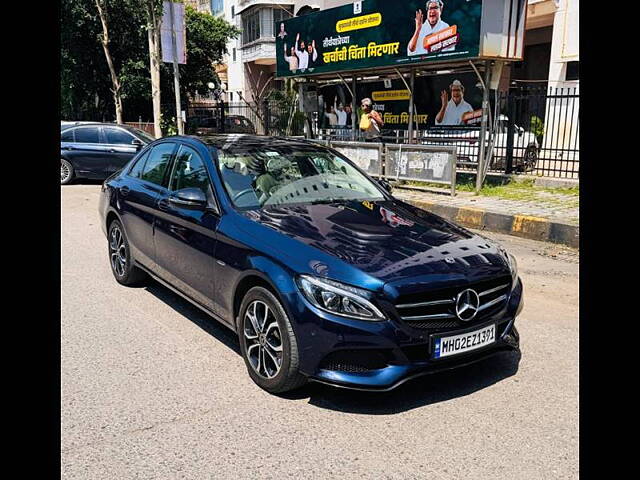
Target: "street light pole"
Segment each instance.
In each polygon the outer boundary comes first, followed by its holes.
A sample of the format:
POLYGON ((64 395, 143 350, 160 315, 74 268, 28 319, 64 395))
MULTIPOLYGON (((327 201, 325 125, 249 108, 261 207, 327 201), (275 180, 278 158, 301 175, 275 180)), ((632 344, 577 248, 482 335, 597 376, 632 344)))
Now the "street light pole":
POLYGON ((180 86, 179 71, 179 67, 177 55, 177 48, 176 35, 174 21, 174 5, 173 1, 169 1, 170 11, 171 31, 172 43, 174 78, 174 84, 176 107, 176 123, 179 135, 184 135, 184 130, 181 107, 180 86))

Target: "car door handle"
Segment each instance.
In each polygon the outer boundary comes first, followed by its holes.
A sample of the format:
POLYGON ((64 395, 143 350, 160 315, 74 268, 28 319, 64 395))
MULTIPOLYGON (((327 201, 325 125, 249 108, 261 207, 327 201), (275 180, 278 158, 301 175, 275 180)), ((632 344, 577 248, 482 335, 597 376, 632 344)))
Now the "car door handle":
POLYGON ((159 209, 163 211, 167 211, 171 208, 170 207, 168 200, 166 198, 162 198, 164 199, 159 200, 157 204, 159 209))
POLYGON ((113 148, 112 148, 108 150, 108 152, 113 153, 115 153, 117 150, 113 148))
POLYGON ((69 146, 65 146, 60 148, 63 150, 73 150, 73 147, 69 146))
POLYGON ((125 197, 129 194, 130 190, 127 186, 123 186, 120 190, 121 195, 125 197))
POLYGON ((177 226, 175 225, 171 225, 169 228, 170 231, 175 234, 180 236, 184 236, 187 232, 188 231, 186 228, 177 226))

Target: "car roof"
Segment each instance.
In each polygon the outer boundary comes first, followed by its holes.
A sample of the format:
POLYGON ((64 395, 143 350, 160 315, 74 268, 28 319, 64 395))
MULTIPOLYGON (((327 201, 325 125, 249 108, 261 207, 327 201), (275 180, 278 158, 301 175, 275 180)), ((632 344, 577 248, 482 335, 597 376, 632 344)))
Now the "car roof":
POLYGON ((206 144, 222 149, 237 147, 271 147, 286 146, 291 147, 293 146, 306 147, 312 146, 322 148, 322 145, 303 139, 294 139, 287 137, 262 136, 249 134, 216 134, 218 135, 194 136, 189 136, 186 138, 195 138, 206 144))

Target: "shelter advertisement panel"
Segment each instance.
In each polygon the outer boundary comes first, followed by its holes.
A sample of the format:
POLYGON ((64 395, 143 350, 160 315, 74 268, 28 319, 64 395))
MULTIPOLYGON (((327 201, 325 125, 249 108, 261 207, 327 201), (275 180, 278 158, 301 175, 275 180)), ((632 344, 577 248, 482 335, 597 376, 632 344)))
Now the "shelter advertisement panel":
MULTIPOLYGON (((415 80, 414 117, 415 129, 424 129, 436 126, 466 126, 479 125, 481 118, 482 92, 477 75, 472 72, 418 77, 415 80)), ((389 82, 379 81, 358 83, 355 103, 356 115, 360 118, 359 102, 364 98, 372 99, 374 109, 380 113, 385 123, 384 130, 407 130, 409 122, 409 103, 410 93, 401 79, 394 79, 389 82)), ((332 112, 347 106, 351 111, 354 102, 342 84, 323 86, 318 97, 320 110, 326 114, 320 116, 320 128, 331 128, 326 119, 332 112)))
POLYGON ((276 24, 277 77, 300 76, 386 66, 400 66, 432 62, 457 60, 477 57, 479 52, 482 0, 412 0, 406 1, 365 0, 358 14, 355 3, 322 11, 300 17, 295 17, 276 24))

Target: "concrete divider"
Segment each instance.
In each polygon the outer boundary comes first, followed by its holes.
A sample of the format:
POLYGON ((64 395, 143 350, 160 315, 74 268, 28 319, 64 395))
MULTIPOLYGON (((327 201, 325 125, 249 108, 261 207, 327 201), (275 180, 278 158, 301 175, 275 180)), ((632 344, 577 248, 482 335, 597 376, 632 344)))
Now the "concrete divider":
POLYGON ((409 199, 400 199, 406 202, 466 227, 476 229, 508 234, 525 238, 562 244, 575 248, 579 248, 579 226, 557 222, 546 218, 521 215, 512 215, 487 211, 483 209, 442 205, 431 202, 409 199))

